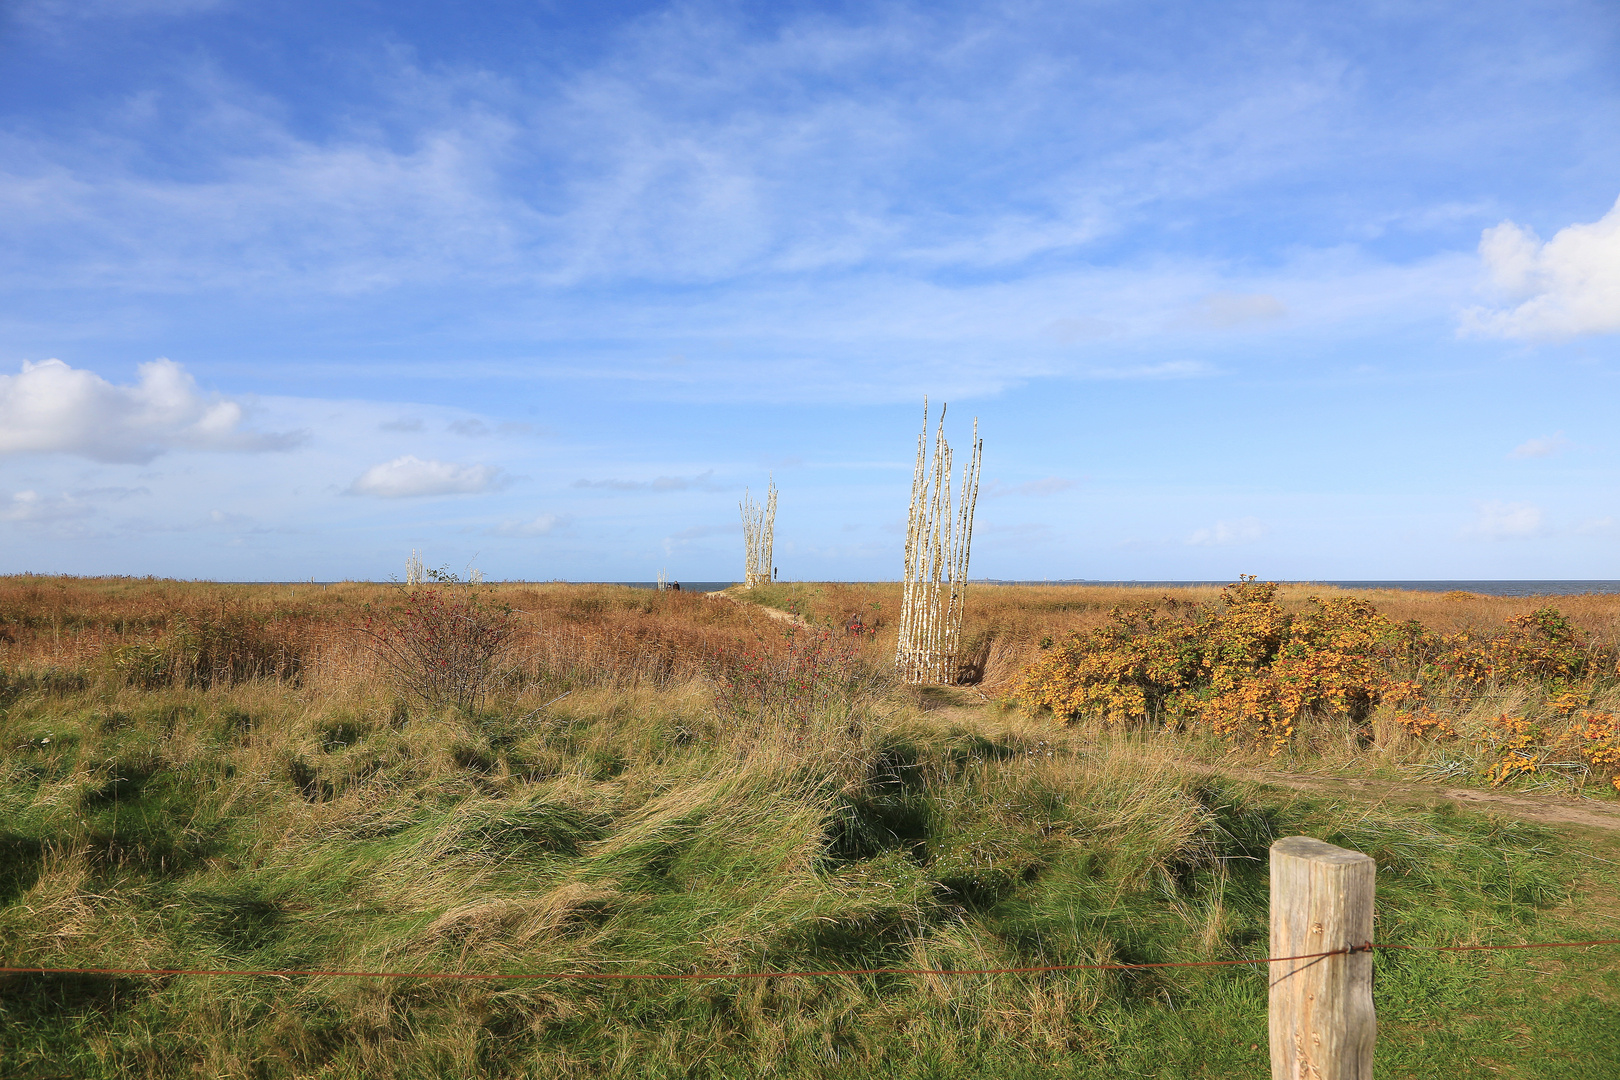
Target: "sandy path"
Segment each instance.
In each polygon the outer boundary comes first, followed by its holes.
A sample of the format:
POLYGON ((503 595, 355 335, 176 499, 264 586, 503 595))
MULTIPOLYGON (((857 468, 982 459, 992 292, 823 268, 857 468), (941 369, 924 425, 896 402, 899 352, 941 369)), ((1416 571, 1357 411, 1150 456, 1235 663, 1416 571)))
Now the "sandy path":
POLYGON ((723 591, 717 591, 704 594, 711 599, 717 599, 755 609, 764 613, 775 620, 785 622, 802 627, 809 627, 804 619, 799 616, 760 604, 751 603, 723 591))
MULTIPOLYGON (((1426 807, 1448 801, 1482 812, 1493 812, 1533 821, 1615 831, 1620 831, 1620 804, 1568 795, 1539 794, 1455 786, 1442 782, 1366 779, 1226 766, 1198 761, 1172 759, 1171 766, 1186 773, 1202 773, 1310 793, 1348 797, 1367 802, 1426 807)), ((966 717, 990 718, 990 710, 970 705, 950 705, 933 713, 943 718, 956 714, 966 717)))
POLYGON ((1345 795, 1380 802, 1432 804, 1435 800, 1452 801, 1475 809, 1493 811, 1529 820, 1620 831, 1620 806, 1571 796, 1537 795, 1448 786, 1437 783, 1357 779, 1189 764, 1188 771, 1201 771, 1235 779, 1315 793, 1345 795))

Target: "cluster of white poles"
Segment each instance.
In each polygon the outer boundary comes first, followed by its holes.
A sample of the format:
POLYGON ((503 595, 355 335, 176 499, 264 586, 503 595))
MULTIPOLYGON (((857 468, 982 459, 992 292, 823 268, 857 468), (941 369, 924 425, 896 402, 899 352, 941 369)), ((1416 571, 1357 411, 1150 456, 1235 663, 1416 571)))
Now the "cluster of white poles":
POLYGON ((931 462, 924 463, 929 407, 925 398, 923 430, 919 437, 908 524, 896 669, 904 681, 916 684, 947 684, 956 681, 972 531, 983 449, 975 419, 969 458, 961 472, 960 501, 953 511, 952 451, 944 435, 945 405, 941 409, 931 462))
POLYGON ((745 555, 745 588, 751 588, 771 581, 773 576, 773 553, 774 523, 777 501, 777 492, 773 477, 769 482, 766 500, 763 506, 753 501, 746 490, 744 499, 740 505, 744 535, 745 555))

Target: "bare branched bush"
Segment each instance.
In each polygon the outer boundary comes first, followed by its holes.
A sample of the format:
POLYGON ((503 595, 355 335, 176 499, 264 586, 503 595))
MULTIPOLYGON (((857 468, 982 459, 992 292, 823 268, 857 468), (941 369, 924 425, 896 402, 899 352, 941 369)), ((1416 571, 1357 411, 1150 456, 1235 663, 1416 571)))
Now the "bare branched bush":
POLYGON ((715 666, 716 710, 727 720, 801 724, 816 713, 835 707, 851 711, 887 686, 890 677, 864 661, 855 645, 824 630, 810 629, 787 633, 781 646, 767 647, 766 643, 736 651, 715 666))
POLYGON ((517 613, 507 606, 486 602, 470 589, 415 588, 405 592, 403 605, 379 611, 369 610, 357 629, 373 654, 385 666, 401 689, 433 706, 448 705, 469 709, 483 697, 495 676, 499 662, 511 648, 520 628, 517 613))

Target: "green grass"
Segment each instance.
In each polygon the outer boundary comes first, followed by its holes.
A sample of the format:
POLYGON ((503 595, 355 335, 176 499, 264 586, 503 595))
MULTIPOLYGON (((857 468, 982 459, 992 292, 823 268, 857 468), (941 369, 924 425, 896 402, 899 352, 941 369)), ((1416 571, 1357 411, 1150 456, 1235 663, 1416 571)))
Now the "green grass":
MULTIPOLYGON (((536 714, 544 696, 497 701, 476 714, 413 712, 364 687, 326 694, 269 683, 205 691, 94 690, 70 681, 19 687, 0 713, 0 947, 7 966, 282 968, 492 972, 712 972, 871 967, 964 968, 1260 957, 1266 952, 1266 848, 1277 837, 1301 832, 1370 853, 1379 861, 1378 938, 1416 945, 1616 937, 1620 845, 1438 807, 1405 813, 1209 780, 1015 717, 922 714, 901 695, 871 694, 816 715, 752 726, 719 718, 701 685, 637 692, 587 688, 536 714)), ((0 1054, 6 1077, 1212 1076, 1264 1076, 1266 983, 1258 967, 937 977, 888 975, 650 983, 11 975, 0 979, 0 1054)), ((1620 949, 1548 953, 1378 953, 1379 1076, 1620 1076, 1620 949)))

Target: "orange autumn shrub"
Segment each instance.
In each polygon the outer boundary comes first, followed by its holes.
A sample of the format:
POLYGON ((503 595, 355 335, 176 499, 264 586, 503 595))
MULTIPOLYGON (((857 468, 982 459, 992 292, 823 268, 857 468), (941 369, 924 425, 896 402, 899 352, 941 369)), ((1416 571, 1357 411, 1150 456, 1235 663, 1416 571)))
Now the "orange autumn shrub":
POLYGON ((1606 712, 1585 712, 1574 732, 1581 741, 1581 755, 1588 764, 1599 770, 1608 770, 1616 774, 1612 778, 1613 786, 1620 791, 1620 722, 1614 714, 1606 712))
MULTIPOLYGON (((1074 633, 1047 648, 1011 687, 1012 695, 1031 709, 1047 709, 1070 721, 1087 715, 1115 725, 1146 721, 1172 727, 1203 725, 1224 739, 1281 750, 1305 718, 1339 716, 1368 733, 1366 722, 1379 704, 1390 706, 1399 729, 1423 739, 1457 738, 1454 721, 1433 706, 1509 685, 1544 686, 1547 715, 1572 718, 1592 697, 1609 666, 1585 634, 1552 607, 1510 617, 1501 631, 1471 629, 1440 635, 1414 621, 1395 623, 1358 596, 1311 598, 1306 611, 1290 613, 1277 602, 1276 586, 1247 577, 1225 589, 1216 603, 1186 604, 1173 600, 1115 608, 1108 625, 1074 633)), ((1536 770, 1550 736, 1528 719, 1504 716, 1481 737, 1496 784, 1536 770)), ((1620 760, 1620 740, 1596 734, 1586 741, 1589 763, 1607 768, 1620 760)))
POLYGON ((1443 653, 1436 658, 1435 667, 1440 672, 1471 683, 1499 685, 1538 682, 1560 684, 1583 677, 1593 665, 1588 637, 1556 609, 1548 607, 1508 618, 1506 632, 1488 636, 1465 630, 1446 639, 1443 653))
POLYGON ((1223 590, 1217 605, 1171 605, 1167 615, 1145 605, 1116 609, 1108 626, 1073 634, 1028 668, 1013 687, 1013 695, 1031 708, 1046 708, 1067 719, 1092 714, 1116 723, 1148 719, 1171 725, 1206 723, 1222 737, 1263 743, 1276 753, 1292 735, 1298 718, 1308 712, 1341 713, 1361 722, 1389 688, 1397 688, 1403 699, 1413 697, 1417 683, 1393 677, 1413 651, 1413 631, 1384 619, 1368 602, 1351 596, 1311 601, 1314 609, 1296 618, 1276 604, 1276 586, 1247 577, 1223 590))
POLYGON ((1481 740, 1491 745, 1493 750, 1502 757, 1487 768, 1487 776, 1493 785, 1499 785, 1524 774, 1536 772, 1539 766, 1540 746, 1546 735, 1545 730, 1526 717, 1511 717, 1504 714, 1482 734, 1481 740))
POLYGON ((1456 737, 1456 732, 1451 719, 1440 715, 1425 707, 1421 707, 1414 710, 1395 712, 1394 720, 1412 737, 1435 739, 1456 737))

